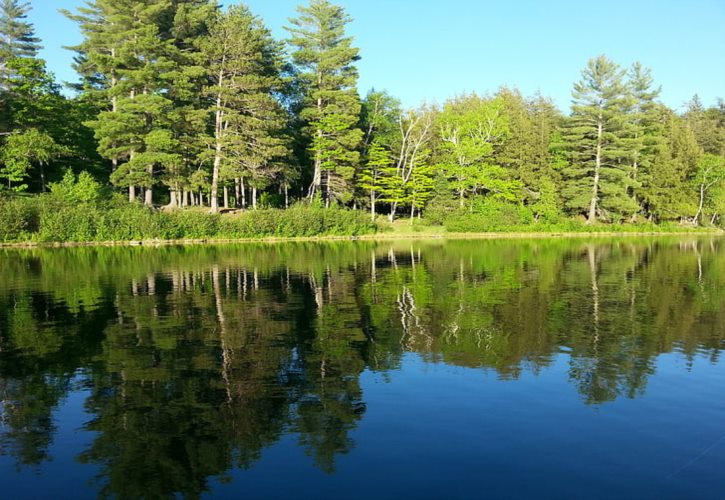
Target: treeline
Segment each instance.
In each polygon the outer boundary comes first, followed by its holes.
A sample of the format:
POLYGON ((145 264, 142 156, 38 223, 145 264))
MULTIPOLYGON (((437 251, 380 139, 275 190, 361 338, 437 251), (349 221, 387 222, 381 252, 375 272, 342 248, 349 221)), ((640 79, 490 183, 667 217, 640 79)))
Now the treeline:
POLYGON ((541 223, 558 224, 570 217, 589 223, 677 222, 692 225, 722 225, 725 202, 725 103, 706 108, 695 95, 680 114, 658 101, 660 91, 649 70, 638 63, 625 70, 602 55, 590 60, 573 88, 571 114, 563 115, 549 99, 538 95, 528 99, 515 89, 501 88, 494 95, 458 95, 441 104, 406 108, 388 92, 372 90, 362 99, 357 90, 359 51, 345 29, 351 20, 342 8, 323 0, 312 0, 289 21, 287 41, 276 40, 261 19, 241 4, 224 9, 214 0, 92 0, 67 16, 78 24, 84 40, 75 47, 75 69, 81 77, 71 98, 64 96, 38 55, 39 42, 25 16, 30 6, 17 0, 2 0, 0 96, 1 116, 0 197, 65 189, 57 186, 67 169, 88 172, 112 191, 126 191, 129 201, 142 200, 147 206, 230 208, 284 207, 316 199, 318 204, 368 210, 373 215, 421 217, 464 230, 484 230, 502 219, 510 226, 541 223))

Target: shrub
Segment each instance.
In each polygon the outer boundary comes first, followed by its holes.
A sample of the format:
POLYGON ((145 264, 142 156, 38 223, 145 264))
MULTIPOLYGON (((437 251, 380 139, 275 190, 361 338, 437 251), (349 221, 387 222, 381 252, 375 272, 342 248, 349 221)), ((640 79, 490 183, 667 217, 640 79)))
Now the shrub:
POLYGON ((15 241, 27 239, 29 234, 37 231, 39 218, 39 214, 38 205, 33 198, 12 198, 10 199, 0 199, 0 241, 15 241))
POLYGON ((375 232, 376 226, 370 221, 365 213, 336 208, 325 209, 317 206, 297 205, 286 210, 280 209, 271 209, 247 211, 222 218, 220 232, 223 236, 238 238, 246 238, 276 236, 283 237, 297 237, 327 235, 357 235, 375 232))
POLYGON ((453 232, 479 232, 498 231, 509 228, 533 224, 534 218, 532 211, 527 207, 489 198, 474 201, 471 209, 460 209, 449 214, 444 221, 444 225, 447 230, 453 232))
POLYGON ((97 208, 85 205, 70 205, 59 203, 47 199, 41 204, 37 240, 45 242, 72 241, 83 242, 96 240, 97 227, 99 216, 97 208))
POLYGON ((162 232, 161 220, 153 209, 137 204, 126 203, 111 205, 99 212, 99 222, 96 237, 96 241, 123 241, 156 238, 165 238, 162 232))
POLYGON ((220 215, 216 214, 209 214, 202 210, 175 210, 168 212, 155 214, 160 226, 157 237, 165 239, 198 238, 206 238, 218 236, 220 228, 220 215))

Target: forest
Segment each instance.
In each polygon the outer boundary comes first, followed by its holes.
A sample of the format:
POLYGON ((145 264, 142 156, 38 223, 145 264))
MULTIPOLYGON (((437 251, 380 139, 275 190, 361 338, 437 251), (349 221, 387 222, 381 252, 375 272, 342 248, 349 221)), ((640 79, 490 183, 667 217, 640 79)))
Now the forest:
POLYGON ((65 15, 74 21, 84 38, 72 49, 79 81, 62 87, 39 56, 41 44, 27 18, 31 4, 18 0, 0 0, 0 241, 89 241, 155 238, 352 235, 388 230, 401 218, 420 228, 441 227, 450 232, 673 229, 725 226, 725 102, 707 106, 695 95, 679 113, 659 101, 660 89, 647 66, 637 63, 625 68, 601 54, 589 60, 572 86, 571 111, 566 115, 544 95, 524 96, 516 88, 502 87, 492 93, 454 95, 443 103, 425 103, 409 109, 385 90, 357 91, 360 50, 346 30, 353 21, 343 8, 324 0, 313 0, 290 15, 286 40, 276 39, 258 16, 241 4, 223 9, 216 0, 93 0, 65 15))

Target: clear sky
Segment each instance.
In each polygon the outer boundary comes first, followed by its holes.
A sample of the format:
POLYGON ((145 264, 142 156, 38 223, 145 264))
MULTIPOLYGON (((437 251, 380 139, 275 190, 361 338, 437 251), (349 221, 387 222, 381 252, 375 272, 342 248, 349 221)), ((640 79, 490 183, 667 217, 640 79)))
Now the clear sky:
MULTIPOLYGON (((425 101, 440 102, 457 93, 472 91, 483 93, 492 92, 502 85, 516 86, 526 95, 539 92, 552 98, 564 111, 569 109, 571 87, 589 58, 603 53, 621 65, 627 66, 637 60, 651 68, 656 81, 663 89, 661 100, 676 109, 697 92, 706 105, 715 104, 716 97, 725 97, 725 0, 371 0, 338 0, 354 19, 349 29, 361 51, 359 88, 363 95, 369 88, 386 89, 409 106, 425 101)), ((31 0, 33 11, 30 17, 45 46, 42 55, 59 80, 70 81, 76 79, 71 68, 72 54, 61 47, 81 40, 76 26, 57 12, 59 8, 75 9, 83 0, 31 0)), ((283 28, 301 0, 248 0, 246 5, 263 18, 279 39, 287 36, 283 28)))

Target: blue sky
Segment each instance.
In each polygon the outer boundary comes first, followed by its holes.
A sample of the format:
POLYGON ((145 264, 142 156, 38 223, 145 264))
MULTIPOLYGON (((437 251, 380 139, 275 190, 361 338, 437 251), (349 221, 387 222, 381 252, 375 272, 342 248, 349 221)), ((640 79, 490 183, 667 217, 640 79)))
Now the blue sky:
MULTIPOLYGON (((338 0, 354 19, 349 29, 361 51, 359 88, 363 94, 372 87, 387 90, 408 105, 415 105, 423 101, 442 102, 448 97, 463 92, 493 93, 500 85, 516 86, 528 95, 538 92, 553 98, 560 108, 568 111, 571 87, 589 58, 603 53, 625 67, 638 60, 652 69, 656 82, 664 88, 660 98, 669 106, 678 108, 696 92, 706 104, 714 104, 716 97, 725 97, 725 0, 558 0, 338 0)), ((42 55, 59 80, 68 81, 76 79, 71 68, 72 54, 61 47, 81 40, 76 26, 56 12, 60 8, 75 9, 83 0, 31 0, 33 11, 30 17, 45 46, 42 55)), ((287 35, 283 28, 301 0, 247 0, 248 4, 281 39, 287 35)))

